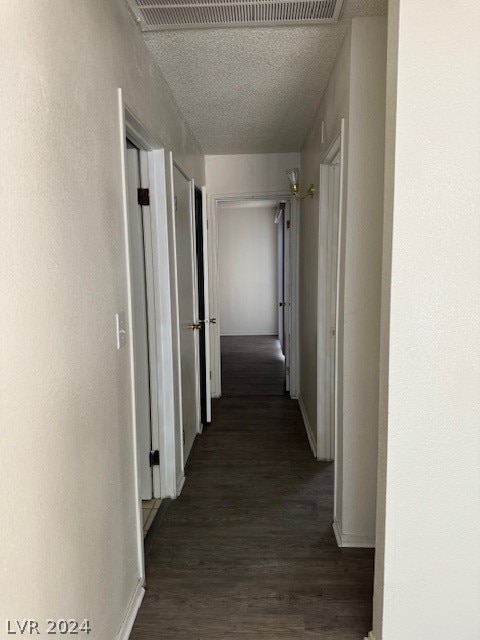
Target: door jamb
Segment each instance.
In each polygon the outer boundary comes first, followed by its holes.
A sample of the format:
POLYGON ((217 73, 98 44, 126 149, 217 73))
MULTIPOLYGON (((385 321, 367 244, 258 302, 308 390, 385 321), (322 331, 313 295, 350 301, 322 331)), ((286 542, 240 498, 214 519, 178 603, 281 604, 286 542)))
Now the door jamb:
POLYGON ((298 261, 299 243, 299 229, 298 218, 300 211, 299 202, 287 191, 268 192, 241 194, 213 194, 208 197, 208 250, 209 288, 210 314, 218 319, 217 324, 211 326, 211 343, 212 397, 221 397, 221 369, 219 301, 218 244, 218 203, 223 202, 270 200, 275 199, 287 201, 290 205, 291 226, 290 251, 290 280, 291 286, 290 329, 291 339, 290 362, 290 397, 298 398, 299 390, 298 367, 299 355, 298 332, 299 320, 298 297, 299 275, 298 261))
POLYGON ((318 255, 318 273, 317 342, 317 448, 316 457, 320 460, 337 460, 338 384, 338 349, 339 295, 340 269, 342 256, 341 247, 341 240, 343 232, 343 204, 345 123, 342 117, 340 130, 334 138, 320 164, 319 181, 320 189, 319 216, 318 255), (329 429, 326 423, 326 404, 330 390, 329 381, 326 369, 330 322, 327 316, 327 285, 328 225, 329 207, 328 172, 331 162, 340 152, 340 178, 338 212, 338 238, 336 300, 335 357, 335 422, 329 429))

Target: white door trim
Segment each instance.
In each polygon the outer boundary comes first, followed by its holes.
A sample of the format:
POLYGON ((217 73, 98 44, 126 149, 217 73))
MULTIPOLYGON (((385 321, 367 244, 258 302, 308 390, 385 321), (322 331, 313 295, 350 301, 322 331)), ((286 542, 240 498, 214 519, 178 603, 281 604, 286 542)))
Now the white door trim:
MULTIPOLYGON (((336 298, 335 359, 338 366, 338 329, 339 293, 338 287, 340 271, 340 262, 341 256, 340 245, 342 234, 343 186, 344 172, 344 119, 341 120, 341 128, 328 149, 320 164, 319 185, 320 198, 319 205, 318 266, 317 346, 317 458, 321 460, 336 460, 336 419, 334 424, 327 424, 327 406, 330 396, 330 378, 327 374, 327 353, 330 337, 330 320, 327 316, 329 307, 327 299, 328 286, 327 279, 328 270, 327 259, 329 252, 328 227, 330 211, 330 191, 328 183, 331 163, 336 156, 340 153, 340 180, 338 210, 338 237, 332 240, 338 243, 336 298)), ((335 376, 335 407, 338 407, 338 367, 336 365, 335 376)))
POLYGON ((298 368, 298 283, 299 271, 298 266, 299 232, 298 218, 300 210, 299 204, 290 192, 280 191, 242 194, 209 194, 208 199, 208 255, 209 283, 210 314, 217 318, 217 324, 210 324, 211 358, 212 379, 211 388, 212 397, 221 397, 221 366, 219 302, 218 241, 218 213, 217 209, 220 202, 240 202, 278 199, 287 201, 290 205, 291 224, 290 231, 289 273, 290 277, 290 324, 291 340, 290 363, 290 397, 298 398, 299 391, 298 368))

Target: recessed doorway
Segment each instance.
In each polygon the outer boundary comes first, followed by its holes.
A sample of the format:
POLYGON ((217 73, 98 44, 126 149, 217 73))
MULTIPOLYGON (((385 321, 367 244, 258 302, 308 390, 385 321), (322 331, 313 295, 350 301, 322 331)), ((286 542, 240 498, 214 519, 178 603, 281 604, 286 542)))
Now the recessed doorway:
POLYGON ((253 394, 286 393, 290 391, 292 340, 292 283, 290 263, 292 238, 291 227, 291 203, 289 199, 267 198, 249 198, 245 199, 228 199, 216 203, 215 228, 215 265, 217 286, 213 296, 216 300, 217 332, 216 339, 218 354, 216 375, 221 377, 221 395, 239 394, 243 390, 253 394), (269 376, 262 376, 262 372, 268 369, 269 376))

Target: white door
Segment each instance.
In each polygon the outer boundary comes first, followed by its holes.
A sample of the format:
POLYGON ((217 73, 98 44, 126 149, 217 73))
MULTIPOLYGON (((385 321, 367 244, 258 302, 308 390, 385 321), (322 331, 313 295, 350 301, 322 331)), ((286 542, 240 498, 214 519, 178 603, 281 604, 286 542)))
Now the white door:
POLYGON ((191 450, 199 425, 199 387, 198 364, 198 332, 201 326, 198 316, 196 301, 196 281, 194 257, 195 253, 193 208, 191 183, 175 165, 173 171, 174 184, 175 220, 175 238, 178 296, 181 381, 182 407, 182 419, 184 450, 184 461, 186 461, 191 450))
POLYGON ((127 143, 126 158, 126 166, 128 201, 128 223, 133 315, 133 324, 132 331, 134 351, 135 399, 137 443, 141 498, 145 500, 151 499, 153 494, 153 483, 152 468, 150 464, 150 453, 152 449, 152 435, 150 405, 149 348, 148 339, 146 274, 142 207, 138 203, 137 190, 141 187, 140 174, 140 151, 130 143, 127 143))
POLYGON ((285 269, 284 242, 284 207, 280 204, 281 209, 276 218, 277 230, 277 288, 278 292, 277 296, 278 300, 278 336, 282 352, 285 356, 285 324, 284 320, 285 316, 285 306, 284 273, 285 269))
POLYGON ((203 231, 202 235, 203 239, 203 268, 204 300, 205 316, 204 320, 205 324, 205 358, 206 380, 206 417, 207 423, 211 422, 211 365, 210 342, 210 325, 217 322, 216 318, 210 316, 209 291, 208 248, 208 234, 207 207, 206 188, 202 186, 202 223, 203 231))
MULTIPOLYGON (((327 319, 328 323, 327 350, 327 382, 329 390, 326 400, 327 426, 331 434, 335 434, 336 416, 336 393, 337 324, 338 286, 339 229, 340 162, 340 152, 333 160, 329 168, 328 183, 328 203, 329 213, 328 217, 327 272, 327 319)), ((333 441, 330 447, 333 455, 333 441)))

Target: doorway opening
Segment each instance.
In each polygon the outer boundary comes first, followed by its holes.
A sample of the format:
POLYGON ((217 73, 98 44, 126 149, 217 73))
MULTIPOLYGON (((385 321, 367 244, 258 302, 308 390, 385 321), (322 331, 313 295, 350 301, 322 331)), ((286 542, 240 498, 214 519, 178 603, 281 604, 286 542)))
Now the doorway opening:
POLYGON ((163 499, 176 497, 176 477, 179 464, 176 456, 178 429, 177 401, 178 389, 176 382, 172 330, 172 274, 169 235, 169 207, 165 153, 162 144, 152 136, 133 115, 124 101, 122 90, 118 89, 118 94, 124 209, 126 268, 128 287, 128 308, 118 315, 123 322, 117 321, 117 347, 127 349, 120 357, 128 357, 130 365, 132 420, 132 445, 135 467, 137 540, 140 577, 144 578, 144 533, 151 524, 163 499))
POLYGON ((224 198, 215 202, 213 221, 214 259, 213 297, 218 321, 213 333, 215 358, 213 364, 217 395, 279 395, 291 392, 292 328, 293 309, 291 256, 293 239, 291 198, 265 197, 224 198))
POLYGON ((151 284, 148 280, 152 275, 148 265, 146 229, 148 224, 149 194, 147 155, 146 151, 139 148, 127 138, 126 143, 126 166, 128 209, 128 225, 132 305, 132 330, 135 378, 134 383, 137 451, 138 455, 140 494, 142 502, 142 520, 144 537, 148 531, 159 507, 160 499, 155 497, 154 478, 155 459, 159 453, 153 447, 152 416, 151 343, 148 318, 152 304, 151 295, 151 284))

